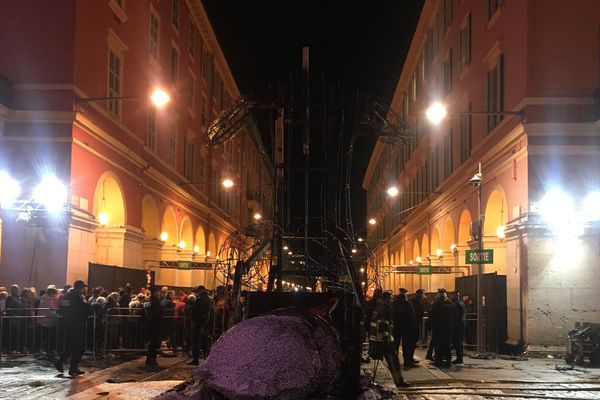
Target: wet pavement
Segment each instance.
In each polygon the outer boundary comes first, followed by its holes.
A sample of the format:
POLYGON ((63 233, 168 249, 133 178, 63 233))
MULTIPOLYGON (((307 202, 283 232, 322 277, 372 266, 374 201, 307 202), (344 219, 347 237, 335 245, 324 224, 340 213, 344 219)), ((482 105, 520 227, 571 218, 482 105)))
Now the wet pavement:
MULTIPOLYGON (((424 351, 418 350, 415 357, 422 360, 417 368, 403 370, 405 380, 411 384, 410 388, 399 390, 394 387, 391 377, 383 364, 379 364, 375 378, 375 387, 384 398, 396 400, 405 399, 417 400, 460 399, 526 399, 530 398, 559 399, 600 399, 600 368, 577 367, 567 370, 563 359, 531 358, 524 361, 499 359, 491 360, 465 357, 465 364, 441 369, 424 360, 424 351)), ((25 357, 10 359, 3 358, 0 364, 0 399, 44 399, 49 400, 69 398, 79 400, 130 400, 149 399, 177 385, 190 377, 194 367, 187 365, 188 358, 167 353, 158 359, 160 367, 151 368, 144 366, 144 357, 139 355, 94 361, 84 358, 81 367, 89 373, 83 376, 71 379, 58 375, 50 359, 25 357)), ((363 376, 372 378, 375 363, 363 364, 363 376)))
MULTIPOLYGON (((374 380, 388 395, 383 398, 400 399, 497 399, 533 398, 556 399, 600 399, 600 368, 575 367, 569 370, 563 359, 531 358, 526 360, 484 359, 477 359, 466 356, 464 365, 439 368, 425 360, 423 350, 417 350, 416 358, 421 360, 418 367, 403 370, 404 379, 411 384, 410 388, 399 390, 395 388, 391 376, 383 365, 379 364, 374 380)), ((372 377, 376 363, 363 365, 363 374, 372 377)))

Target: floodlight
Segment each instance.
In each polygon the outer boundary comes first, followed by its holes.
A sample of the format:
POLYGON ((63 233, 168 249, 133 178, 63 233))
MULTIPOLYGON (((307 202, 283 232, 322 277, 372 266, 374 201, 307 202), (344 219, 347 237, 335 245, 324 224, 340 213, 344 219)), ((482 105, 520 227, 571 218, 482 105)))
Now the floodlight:
POLYGON ((542 199, 539 205, 539 210, 542 217, 548 224, 551 227, 555 229, 564 229, 572 217, 574 212, 574 208, 573 199, 564 192, 556 188, 550 190, 542 199))
POLYGON ((584 199, 583 202, 583 211, 585 219, 589 221, 600 221, 600 191, 591 191, 584 199))
POLYGON ((396 197, 398 195, 399 191, 397 187, 396 186, 392 186, 387 189, 387 194, 391 197, 396 197))
POLYGON ((3 171, 0 171, 0 206, 7 206, 11 204, 16 200, 19 195, 21 190, 19 184, 16 180, 9 176, 7 172, 3 171))
POLYGON ((234 182, 230 179, 225 179, 222 181, 222 185, 226 188, 231 188, 234 184, 234 182))
POLYGON ((58 212, 66 205, 68 193, 66 187, 56 176, 49 174, 44 177, 41 182, 36 188, 34 192, 34 200, 44 206, 48 212, 53 213, 58 212))
POLYGON ((442 103, 438 102, 434 102, 426 111, 426 116, 429 121, 436 125, 440 123, 447 115, 447 109, 442 103))
POLYGON ((170 100, 170 95, 169 97, 168 93, 161 89, 156 88, 152 93, 150 97, 151 100, 156 107, 161 108, 165 106, 170 100))

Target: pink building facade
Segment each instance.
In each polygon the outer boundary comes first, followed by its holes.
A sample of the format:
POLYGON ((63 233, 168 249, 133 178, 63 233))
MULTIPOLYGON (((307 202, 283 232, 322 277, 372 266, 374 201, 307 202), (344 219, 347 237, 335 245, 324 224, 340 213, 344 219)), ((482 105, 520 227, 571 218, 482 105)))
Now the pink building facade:
POLYGON ((2 204, 0 283, 42 286, 87 278, 89 263, 153 271, 158 284, 182 287, 215 285, 214 271, 207 268, 176 269, 176 261, 214 264, 228 235, 247 226, 258 211, 268 220, 272 212, 272 165, 263 147, 257 127, 251 123, 221 146, 207 146, 206 126, 241 96, 200 1, 177 0, 161 1, 110 0, 85 2, 70 0, 56 4, 26 0, 1 2, 0 28, 0 169, 20 183, 21 193, 13 204, 2 204), (67 188, 66 204, 59 213, 51 213, 36 204, 35 187, 47 175, 53 175, 67 188), (167 91, 172 101, 158 110, 148 98, 155 87, 167 91), (234 186, 227 190, 220 184, 225 178, 233 180, 234 186), (122 97, 122 100, 90 100, 99 97, 122 97))
POLYGON ((470 227, 478 218, 477 188, 467 183, 482 164, 482 205, 484 249, 494 249, 494 263, 485 265, 483 273, 496 273, 506 279, 506 343, 523 348, 564 349, 567 333, 577 321, 600 322, 600 311, 596 298, 600 284, 600 252, 598 246, 598 217, 590 206, 599 198, 600 182, 596 174, 600 165, 599 89, 600 69, 600 2, 592 0, 571 2, 532 0, 434 0, 426 1, 391 104, 390 119, 403 118, 412 126, 411 139, 403 146, 380 141, 376 144, 362 185, 368 192, 368 216, 375 224, 369 225, 368 242, 376 254, 383 288, 397 292, 398 287, 454 290, 456 278, 477 273, 477 265, 466 264, 465 251, 478 248, 470 227), (445 104, 449 114, 437 127, 428 122, 424 112, 433 101, 445 104), (433 275, 405 273, 418 264, 434 266, 433 275), (385 191, 394 184, 400 194, 391 198, 385 191))

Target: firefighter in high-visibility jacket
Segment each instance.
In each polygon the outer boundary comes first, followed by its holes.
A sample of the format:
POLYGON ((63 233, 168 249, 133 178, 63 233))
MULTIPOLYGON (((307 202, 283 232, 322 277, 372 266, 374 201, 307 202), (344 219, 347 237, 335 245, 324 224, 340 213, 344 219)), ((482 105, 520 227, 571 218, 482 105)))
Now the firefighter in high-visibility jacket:
POLYGON ((371 318, 369 340, 369 356, 374 359, 379 360, 385 360, 394 380, 396 387, 408 387, 409 385, 404 380, 401 371, 399 359, 394 345, 393 330, 393 320, 391 302, 391 293, 384 292, 374 313, 371 318))

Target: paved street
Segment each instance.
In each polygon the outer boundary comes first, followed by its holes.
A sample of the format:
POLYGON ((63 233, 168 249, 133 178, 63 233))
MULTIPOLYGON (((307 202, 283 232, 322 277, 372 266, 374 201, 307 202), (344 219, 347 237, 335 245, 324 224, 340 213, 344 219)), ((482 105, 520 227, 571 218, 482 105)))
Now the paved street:
MULTIPOLYGON (((473 359, 467 356, 464 365, 440 369, 422 360, 418 368, 403 371, 405 378, 413 386, 404 390, 396 390, 391 378, 384 366, 380 364, 377 370, 374 387, 387 399, 478 399, 489 398, 600 399, 600 368, 589 368, 577 367, 571 370, 563 370, 566 366, 562 359, 534 358, 524 361, 498 359, 494 360, 473 359)), ((180 383, 191 375, 192 367, 187 365, 187 359, 173 356, 159 357, 160 368, 148 369, 143 365, 144 357, 137 358, 118 365, 103 364, 108 368, 92 368, 88 360, 84 366, 90 373, 75 379, 70 379, 58 376, 50 361, 27 359, 3 361, 0 370, 0 379, 3 388, 0 399, 44 399, 49 400, 69 398, 80 400, 97 399, 139 400, 151 398, 180 383)), ((368 378, 373 374, 374 363, 363 365, 363 375, 368 378)), ((423 359, 423 350, 417 350, 417 357, 423 359)))

